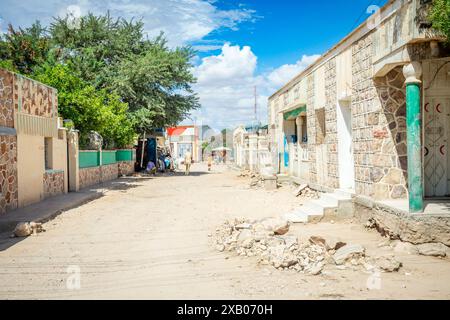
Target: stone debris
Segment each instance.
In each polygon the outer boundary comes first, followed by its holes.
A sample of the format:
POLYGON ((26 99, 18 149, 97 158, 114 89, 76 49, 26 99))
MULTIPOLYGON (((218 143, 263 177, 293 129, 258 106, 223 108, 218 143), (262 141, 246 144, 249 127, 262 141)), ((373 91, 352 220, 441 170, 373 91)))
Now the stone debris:
POLYGON ((413 244, 408 242, 396 241, 398 242, 394 244, 394 252, 399 253, 414 254, 418 254, 418 248, 413 244))
POLYGON ((355 269, 363 269, 370 265, 372 269, 377 267, 387 272, 399 271, 401 263, 390 257, 380 257, 378 261, 365 256, 365 247, 358 244, 347 244, 342 240, 331 237, 312 236, 306 239, 300 239, 296 236, 288 234, 290 224, 281 218, 267 218, 261 220, 251 221, 240 219, 228 220, 216 229, 216 233, 211 238, 217 251, 222 252, 232 252, 240 256, 256 257, 260 265, 269 265, 279 270, 291 270, 312 275, 322 274, 327 265, 332 265, 340 269, 350 268, 355 269))
POLYGON ((418 250, 418 253, 425 256, 444 257, 445 257, 447 253, 448 247, 441 243, 426 243, 424 244, 420 244, 416 246, 418 250))
POLYGON ((246 170, 242 170, 238 176, 238 177, 243 178, 249 178, 251 179, 249 185, 252 188, 258 188, 263 187, 264 181, 263 182, 263 177, 259 174, 255 172, 250 171, 245 169, 246 170))
POLYGON ((340 265, 345 263, 346 261, 351 260, 361 259, 365 254, 365 248, 358 244, 349 244, 344 246, 337 250, 333 256, 333 258, 336 264, 340 265))
POLYGON ((246 169, 242 170, 241 169, 240 175, 239 173, 238 177, 244 177, 242 178, 248 177, 252 174, 250 170, 244 170, 246 169))
POLYGON ((288 221, 280 218, 270 218, 262 220, 261 225, 268 231, 272 232, 276 235, 282 235, 286 234, 289 230, 289 226, 290 226, 288 221))
POLYGON ((294 194, 297 197, 304 199, 319 199, 320 197, 320 193, 308 187, 308 185, 304 184, 302 185, 299 186, 299 187, 295 189, 294 194))
POLYGON ((22 223, 18 223, 13 232, 13 237, 25 237, 42 232, 46 232, 43 228, 41 223, 31 222, 20 222, 22 223))
POLYGON ((375 263, 377 267, 386 272, 396 272, 401 268, 402 264, 402 263, 396 260, 394 256, 384 256, 376 258, 376 263, 375 263))
POLYGON ((300 196, 305 189, 309 187, 308 186, 307 184, 303 184, 299 186, 294 192, 294 194, 296 197, 300 196))
POLYGON ((264 184, 263 177, 258 174, 252 174, 251 176, 250 187, 255 188, 262 188, 264 184))

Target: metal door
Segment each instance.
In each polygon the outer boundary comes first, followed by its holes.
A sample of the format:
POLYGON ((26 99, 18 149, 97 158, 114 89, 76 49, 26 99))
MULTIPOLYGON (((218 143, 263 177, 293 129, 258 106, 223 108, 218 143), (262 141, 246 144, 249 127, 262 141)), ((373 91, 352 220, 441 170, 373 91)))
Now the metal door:
POLYGON ((450 98, 443 96, 428 96, 425 102, 424 109, 424 163, 425 197, 446 197, 450 196, 450 174, 449 170, 450 164, 449 150, 450 124, 450 98))

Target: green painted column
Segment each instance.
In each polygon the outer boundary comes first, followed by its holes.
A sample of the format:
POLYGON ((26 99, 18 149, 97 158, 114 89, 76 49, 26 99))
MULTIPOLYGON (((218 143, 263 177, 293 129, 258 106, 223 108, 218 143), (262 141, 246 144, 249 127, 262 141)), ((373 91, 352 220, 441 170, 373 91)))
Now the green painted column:
POLYGON ((406 65, 403 70, 406 80, 406 99, 407 133, 408 179, 409 203, 409 212, 414 213, 423 212, 423 175, 422 164, 421 123, 421 83, 420 78, 422 73, 420 63, 414 62, 413 63, 406 65))

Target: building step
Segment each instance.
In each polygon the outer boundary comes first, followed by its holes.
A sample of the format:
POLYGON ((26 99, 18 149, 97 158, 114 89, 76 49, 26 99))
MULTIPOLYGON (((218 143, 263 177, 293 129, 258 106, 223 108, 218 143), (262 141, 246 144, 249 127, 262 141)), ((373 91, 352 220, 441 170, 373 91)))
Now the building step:
POLYGON ((288 221, 292 223, 307 223, 308 221, 308 215, 300 212, 298 211, 293 211, 295 212, 291 212, 284 215, 284 218, 288 221))
POLYGON ((349 199, 352 199, 355 195, 355 191, 350 189, 336 189, 334 192, 334 194, 339 195, 345 197, 349 199))
POLYGON ((322 193, 319 199, 312 199, 307 201, 299 208, 283 216, 292 223, 305 223, 318 222, 325 218, 334 218, 340 215, 339 208, 347 209, 347 207, 351 206, 353 194, 350 190, 337 190, 332 193, 322 193))
POLYGON ((307 208, 302 207, 298 210, 297 214, 301 216, 306 216, 308 224, 309 223, 313 223, 320 222, 324 216, 324 214, 319 212, 313 212, 311 211, 307 208))
POLYGON ((348 201, 352 201, 352 199, 350 196, 341 194, 339 193, 323 193, 321 196, 321 198, 334 206, 338 206, 342 203, 348 201))
POLYGON ((312 212, 308 209, 303 207, 301 207, 291 212, 284 215, 284 218, 290 222, 295 223, 307 223, 318 222, 322 219, 324 215, 320 213, 316 212, 312 212))

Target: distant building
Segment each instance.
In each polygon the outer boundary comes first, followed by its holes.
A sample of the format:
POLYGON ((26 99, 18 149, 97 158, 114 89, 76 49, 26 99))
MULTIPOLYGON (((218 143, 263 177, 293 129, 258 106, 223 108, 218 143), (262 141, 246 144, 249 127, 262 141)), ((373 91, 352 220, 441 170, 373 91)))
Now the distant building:
POLYGON ((272 159, 270 151, 268 147, 267 132, 268 134, 268 126, 263 126, 260 124, 255 125, 239 126, 233 132, 232 144, 234 156, 234 161, 237 166, 243 169, 249 169, 253 171, 261 171, 272 165, 272 159))
POLYGON ((192 155, 194 161, 196 162, 201 161, 201 143, 199 137, 200 131, 201 131, 199 127, 192 125, 188 125, 186 126, 182 126, 172 127, 167 129, 168 142, 173 157, 184 157, 185 153, 189 151, 192 155))

